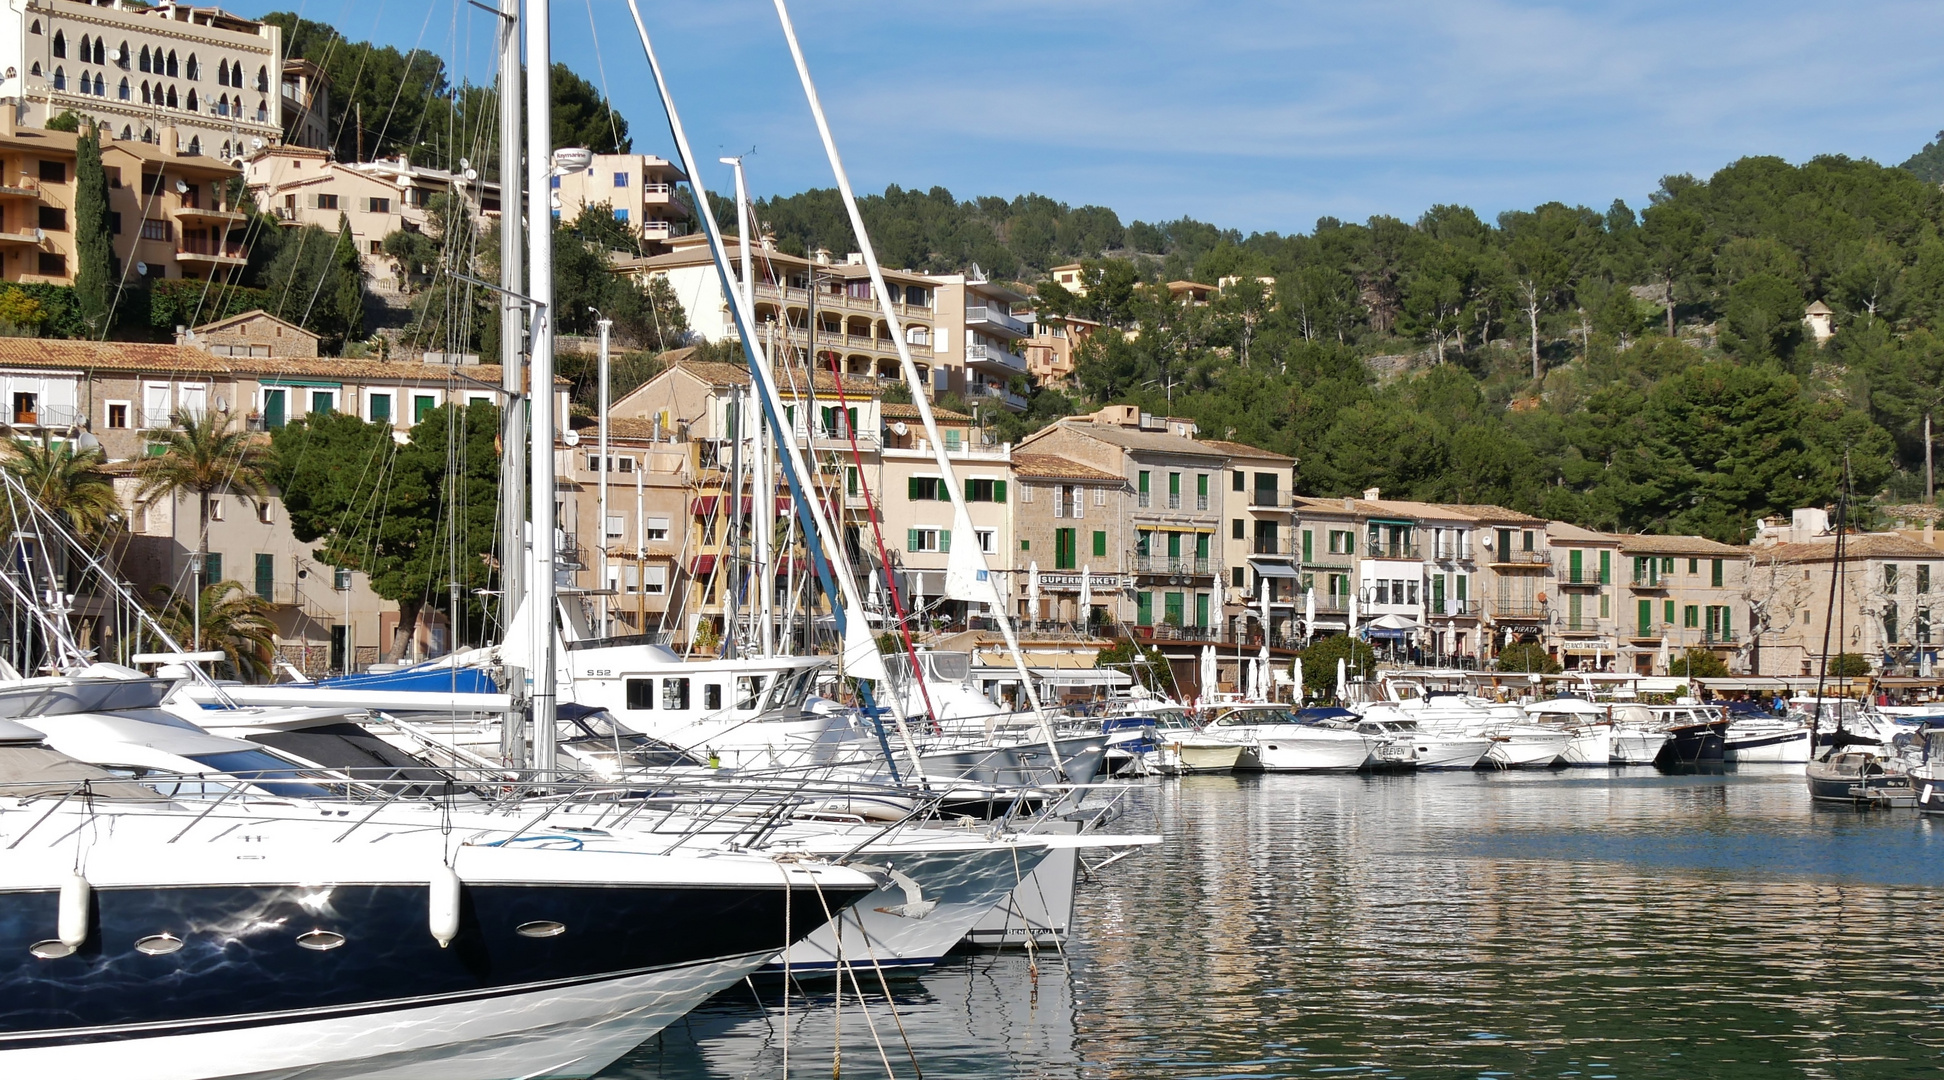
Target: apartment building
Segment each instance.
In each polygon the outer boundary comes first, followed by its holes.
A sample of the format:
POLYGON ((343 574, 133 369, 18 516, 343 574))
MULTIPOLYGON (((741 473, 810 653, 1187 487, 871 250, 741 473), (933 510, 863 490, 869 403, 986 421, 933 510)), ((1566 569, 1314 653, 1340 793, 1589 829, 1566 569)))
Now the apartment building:
MULTIPOLYGON (((180 149, 174 128, 165 128, 159 143, 130 142, 103 134, 102 158, 109 185, 110 232, 125 275, 132 279, 225 277, 246 265, 248 253, 237 232, 245 227, 248 217, 230 201, 228 182, 238 173, 225 163, 180 149)), ((27 128, 11 123, 12 110, 0 108, 0 276, 9 281, 71 285, 77 266, 74 220, 77 186, 75 174, 77 135, 27 128)))
POLYGON ((1895 533, 1850 533, 1845 536, 1840 585, 1833 605, 1831 591, 1839 585, 1836 541, 1827 510, 1796 509, 1788 522, 1764 522, 1747 552, 1746 623, 1751 674, 1814 676, 1826 649, 1831 656, 1844 652, 1862 655, 1882 674, 1933 674, 1938 660, 1940 634, 1932 614, 1944 608, 1944 552, 1917 539, 1895 533))
POLYGON ((1224 440, 1201 440, 1202 445, 1228 456, 1223 503, 1227 524, 1221 540, 1221 575, 1225 580, 1223 615, 1238 631, 1247 626, 1260 630, 1259 603, 1266 587, 1270 602, 1273 634, 1292 641, 1297 638, 1296 621, 1302 611, 1301 572, 1294 514, 1295 458, 1224 440))
POLYGON ((998 563, 1012 566, 1010 595, 1014 597, 1015 617, 1030 626, 1061 625, 1083 630, 1124 621, 1128 613, 1131 555, 1130 485, 1122 474, 1049 453, 1020 452, 1012 453, 1011 463, 1016 499, 1012 509, 1016 551, 998 563), (1034 608, 1028 582, 1034 569, 1038 572, 1039 604, 1034 608), (1086 610, 1080 610, 1082 584, 1090 590, 1086 610))
POLYGON ((1482 644, 1500 647, 1516 642, 1550 644, 1553 595, 1551 561, 1546 520, 1498 506, 1444 503, 1440 508, 1470 522, 1468 537, 1476 537, 1474 595, 1478 602, 1482 644))
POLYGON ((610 416, 605 467, 595 418, 573 418, 572 440, 556 447, 561 561, 571 569, 588 624, 608 635, 630 635, 670 630, 681 617, 681 558, 689 535, 683 527, 697 475, 691 446, 651 418, 610 416), (601 514, 600 481, 605 470, 608 484, 607 513, 601 514))
POLYGON ((1693 647, 1714 652, 1736 669, 1744 667, 1740 652, 1746 639, 1749 550, 1694 536, 1621 535, 1617 554, 1626 570, 1626 600, 1619 616, 1623 656, 1637 673, 1666 675, 1669 663, 1693 647))
POLYGON ((1622 564, 1619 537, 1561 522, 1549 522, 1546 527, 1554 595, 1552 619, 1557 659, 1568 668, 1608 670, 1619 655, 1615 596, 1619 586, 1615 576, 1622 564))
POLYGON ((641 154, 595 154, 589 168, 552 176, 552 209, 555 219, 574 221, 588 205, 603 205, 610 209, 615 219, 641 240, 647 253, 659 252, 668 241, 687 232, 695 216, 686 194, 677 186, 688 179, 679 167, 657 156, 641 154))
POLYGON ((257 309, 190 329, 178 329, 175 344, 198 348, 215 356, 318 358, 320 335, 257 309))
POLYGON ((429 268, 399 266, 383 249, 384 240, 394 232, 437 229, 431 213, 435 200, 456 195, 465 205, 479 228, 500 212, 499 186, 465 174, 414 165, 406 156, 361 163, 335 162, 327 150, 288 145, 259 150, 248 157, 243 166, 245 183, 257 204, 287 227, 313 225, 335 234, 340 227, 348 227, 368 274, 381 281, 421 275, 429 268))
POLYGON ((965 602, 945 598, 945 571, 955 545, 974 543, 995 575, 1003 597, 1014 532, 1015 499, 1031 498, 1018 488, 1011 471, 1011 445, 989 441, 967 415, 935 409, 934 419, 969 511, 972 535, 957 534, 948 485, 913 404, 868 401, 849 410, 856 418, 832 410, 829 435, 842 439, 853 422, 858 442, 852 461, 865 463, 862 477, 857 463, 843 465, 845 513, 852 522, 865 522, 872 508, 865 503, 867 486, 877 515, 880 533, 861 528, 859 542, 871 548, 880 534, 892 573, 908 612, 922 607, 928 621, 964 624, 968 617, 988 613, 968 610, 965 602), (876 449, 876 469, 871 470, 865 449, 876 449), (868 425, 873 405, 877 427, 868 425))
POLYGON ((0 21, 0 95, 18 102, 16 122, 36 128, 66 111, 88 117, 123 141, 159 142, 166 127, 179 131, 183 153, 228 162, 283 138, 283 57, 281 31, 276 25, 238 17, 219 8, 167 3, 152 7, 82 0, 31 0, 13 17, 0 21))
POLYGON ((1042 312, 1033 317, 1030 337, 1019 343, 1028 371, 1040 385, 1070 385, 1074 376, 1077 350, 1101 327, 1102 323, 1074 316, 1054 315, 1042 312))
POLYGON ((1172 636, 1211 637, 1219 632, 1225 580, 1218 547, 1224 528, 1227 454, 1193 438, 1196 429, 1191 421, 1154 417, 1131 406, 1110 406, 1091 416, 1066 418, 1020 441, 1015 451, 1063 458, 1120 478, 1133 491, 1134 505, 1128 517, 1133 539, 1133 613, 1116 619, 1172 636))
POLYGON ((309 60, 294 58, 283 61, 280 95, 284 144, 325 150, 331 146, 333 133, 327 128, 330 109, 329 80, 322 68, 309 60))
MULTIPOLYGON (((820 374, 836 366, 848 380, 903 381, 896 340, 859 253, 840 263, 821 250, 806 259, 779 251, 766 239, 751 249, 755 273, 755 330, 774 359, 813 357, 820 374)), ((932 397, 949 392, 965 396, 975 408, 995 406, 1022 412, 1029 399, 1014 388, 1029 372, 1017 345, 1032 329, 1009 309, 1024 296, 973 274, 933 276, 886 269, 883 276, 918 375, 932 397)), ((741 340, 703 234, 672 239, 660 255, 614 260, 612 269, 644 287, 655 277, 665 280, 683 307, 692 334, 704 341, 741 340)), ((739 245, 734 237, 726 239, 732 269, 741 276, 739 245)))

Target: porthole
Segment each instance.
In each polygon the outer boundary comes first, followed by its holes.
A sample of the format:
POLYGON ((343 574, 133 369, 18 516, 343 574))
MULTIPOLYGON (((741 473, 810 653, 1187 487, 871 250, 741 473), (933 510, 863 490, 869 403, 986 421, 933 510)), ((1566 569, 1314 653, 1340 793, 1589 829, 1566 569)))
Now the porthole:
POLYGON ((296 937, 296 942, 300 947, 315 951, 328 951, 344 945, 346 940, 342 934, 322 929, 307 932, 296 937))
POLYGON ((184 944, 182 940, 170 934, 164 933, 140 938, 134 944, 135 950, 145 955, 154 956, 167 955, 179 950, 184 944))
POLYGON ((30 953, 39 959, 54 959, 66 957, 74 953, 75 948, 58 939, 45 939, 32 944, 29 949, 30 953))
POLYGON ((560 922, 548 920, 537 920, 520 924, 516 929, 516 933, 522 936, 532 938, 549 938, 561 935, 567 928, 560 922))

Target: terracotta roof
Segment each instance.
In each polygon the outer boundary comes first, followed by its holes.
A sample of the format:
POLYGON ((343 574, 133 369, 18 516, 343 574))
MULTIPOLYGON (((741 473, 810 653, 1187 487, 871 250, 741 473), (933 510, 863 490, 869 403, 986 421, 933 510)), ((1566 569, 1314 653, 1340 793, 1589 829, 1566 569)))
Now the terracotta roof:
POLYGON ((1718 542, 1697 536, 1646 534, 1618 534, 1621 553, 1744 558, 1750 554, 1750 549, 1718 542))
POLYGON ((1082 420, 1061 420, 1048 430, 1066 430, 1129 450, 1220 458, 1226 459, 1226 453, 1205 443, 1167 432, 1145 431, 1082 420))
MULTIPOLYGON (((1846 537, 1845 559, 1921 558, 1939 558, 1944 552, 1918 541, 1894 534, 1863 534, 1846 537)), ((1750 549, 1749 553, 1759 560, 1790 563, 1829 562, 1835 558, 1835 537, 1804 542, 1779 544, 1772 547, 1750 549)))
MULTIPOLYGON (((916 420, 920 418, 916 404, 896 402, 883 402, 880 406, 880 416, 885 419, 903 419, 916 420)), ((950 410, 934 407, 932 411, 934 419, 942 422, 969 423, 973 420, 971 416, 950 410)))
MULTIPOLYGON (((716 387, 747 386, 752 382, 747 366, 717 361, 682 360, 669 366, 666 371, 683 371, 716 387)), ((847 398, 869 399, 877 397, 880 388, 877 380, 865 377, 846 377, 842 391, 847 398)), ((813 383, 814 391, 821 397, 829 397, 834 405, 837 395, 837 384, 828 372, 817 371, 813 383)), ((786 397, 792 397, 789 378, 778 377, 778 392, 786 397)))
POLYGON ((1015 453, 1011 460, 1013 472, 1022 478, 1068 479, 1107 482, 1124 485, 1126 481, 1125 477, 1097 469, 1056 455, 1024 453, 1015 453))
POLYGON ((260 320, 276 323, 311 339, 317 339, 321 336, 259 308, 223 319, 203 324, 193 328, 193 332, 200 333, 219 330, 244 323, 260 320))
POLYGON ((1547 519, 1537 517, 1492 504, 1435 504, 1444 509, 1483 521, 1529 524, 1548 524, 1547 519))
POLYGON ((1294 508, 1300 513, 1337 514, 1388 519, 1407 518, 1430 522, 1461 522, 1472 525, 1474 518, 1434 504, 1402 500, 1377 500, 1350 499, 1348 509, 1343 498, 1297 497, 1294 508))
MULTIPOLYGON (((327 377, 356 380, 445 381, 459 371, 472 380, 497 386, 502 378, 500 365, 467 365, 459 368, 437 364, 338 358, 315 358, 216 356, 195 347, 136 342, 101 342, 56 339, 0 337, 0 365, 97 371, 160 372, 250 376, 327 377)), ((571 385, 568 379, 556 377, 556 386, 571 385)))
POLYGON ((1265 450, 1246 444, 1224 440, 1204 439, 1199 441, 1204 445, 1215 448, 1233 457, 1255 460, 1272 460, 1290 463, 1292 465, 1296 462, 1296 458, 1265 450))
POLYGON ((1598 543, 1611 544, 1618 543, 1621 538, 1615 535, 1587 529, 1564 522, 1552 521, 1547 524, 1547 532, 1550 538, 1556 541, 1569 541, 1575 543, 1598 543))

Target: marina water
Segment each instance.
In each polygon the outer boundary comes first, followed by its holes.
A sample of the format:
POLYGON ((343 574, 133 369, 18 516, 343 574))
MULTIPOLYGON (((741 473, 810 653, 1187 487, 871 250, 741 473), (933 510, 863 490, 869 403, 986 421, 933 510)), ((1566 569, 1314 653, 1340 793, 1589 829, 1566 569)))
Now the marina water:
MULTIPOLYGON (((1076 940, 1066 954, 968 954, 911 983, 893 984, 895 1020, 866 971, 868 1018, 849 994, 839 1008, 827 986, 791 998, 790 1075, 828 1077, 837 1044, 845 1076, 915 1075, 904 1038, 927 1078, 1366 1076, 1618 1077, 1901 1077, 1944 1074, 1944 999, 1932 955, 1944 872, 1944 823, 1901 812, 1812 809, 1799 769, 1747 767, 1721 776, 1666 776, 1644 769, 1380 776, 1213 776, 1142 782, 1125 802, 1128 829, 1163 833, 1167 843, 1104 869, 1080 894, 1076 940)), ((781 1076, 782 997, 748 988, 722 996, 603 1074, 636 1078, 781 1076)))

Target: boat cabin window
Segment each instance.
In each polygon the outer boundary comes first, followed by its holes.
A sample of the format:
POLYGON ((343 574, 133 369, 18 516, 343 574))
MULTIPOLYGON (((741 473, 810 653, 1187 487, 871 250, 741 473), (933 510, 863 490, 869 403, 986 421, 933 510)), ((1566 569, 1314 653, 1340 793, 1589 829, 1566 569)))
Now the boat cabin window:
POLYGON ((625 684, 625 707, 629 710, 648 710, 654 708, 653 701, 654 681, 650 679, 626 679, 625 684))
POLYGON ((720 710, 723 706, 723 688, 721 684, 704 684, 704 708, 710 710, 720 710))
POLYGON ((337 793, 323 786, 306 782, 288 782, 284 779, 309 778, 306 773, 285 760, 265 750, 238 750, 193 756, 192 760, 234 777, 270 794, 294 798, 325 799, 333 797, 337 793))
POLYGON ((740 676, 735 679, 736 701, 735 708, 739 710, 756 710, 765 682, 765 676, 740 676))
POLYGON ((687 711, 690 707, 690 679, 686 677, 664 678, 662 682, 661 709, 669 711, 687 711))

